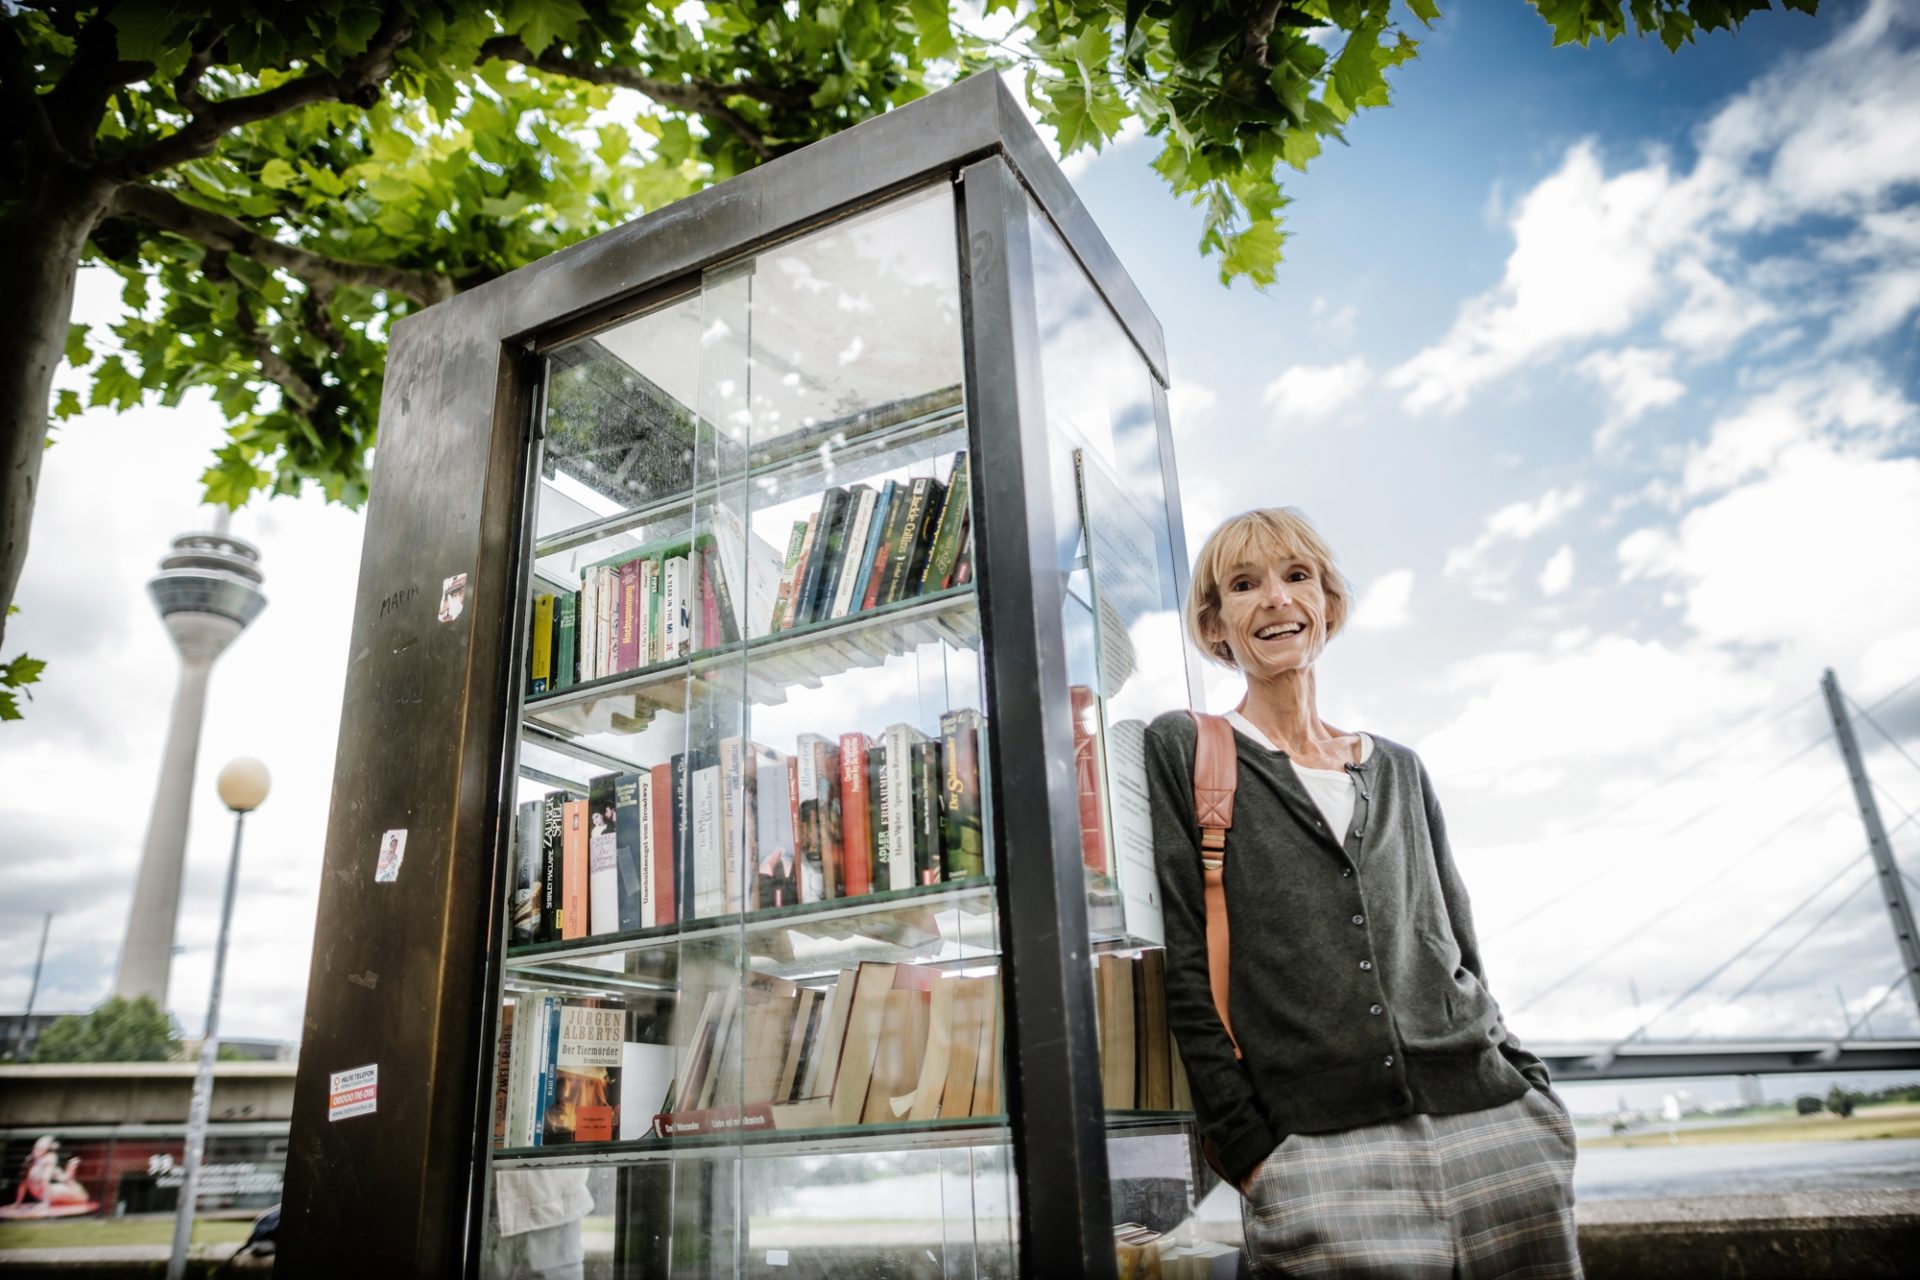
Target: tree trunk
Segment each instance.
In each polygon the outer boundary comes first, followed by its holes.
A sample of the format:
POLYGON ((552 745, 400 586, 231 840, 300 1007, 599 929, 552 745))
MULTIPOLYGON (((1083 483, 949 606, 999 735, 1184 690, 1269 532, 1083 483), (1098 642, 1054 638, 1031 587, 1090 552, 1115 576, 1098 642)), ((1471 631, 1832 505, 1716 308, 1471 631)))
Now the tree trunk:
POLYGON ((77 271, 86 240, 112 189, 98 180, 72 175, 44 181, 30 203, 0 225, 0 280, 8 281, 7 296, 0 300, 0 468, 0 616, 0 641, 4 641, 7 608, 12 602, 22 573, 48 428, 53 377, 63 356, 73 304, 77 271))

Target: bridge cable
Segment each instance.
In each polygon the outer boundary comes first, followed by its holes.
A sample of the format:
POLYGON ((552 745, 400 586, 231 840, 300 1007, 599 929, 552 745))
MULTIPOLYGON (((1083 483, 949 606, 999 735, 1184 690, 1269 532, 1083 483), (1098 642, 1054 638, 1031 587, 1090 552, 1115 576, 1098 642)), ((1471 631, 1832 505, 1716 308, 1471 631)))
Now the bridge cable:
MULTIPOLYGON (((1489 941, 1509 932, 1642 857, 1659 851, 1659 842, 1678 834, 1732 801, 1832 738, 1834 733, 1826 731, 1762 773, 1741 783, 1719 800, 1662 832, 1637 853, 1609 862, 1589 877, 1539 903, 1482 935, 1482 942, 1489 941)), ((1697 761, 1655 786, 1654 790, 1701 763, 1697 761)), ((1592 829, 1595 824, 1590 823, 1565 834, 1577 835, 1592 829)), ((1642 792, 1631 804, 1653 793, 1642 792)), ((1725 752, 1723 747, 1702 760, 1725 752)))
POLYGON ((1865 709, 1848 697, 1848 701, 1853 704, 1854 711, 1878 732, 1883 739, 1911 766, 1920 772, 1920 763, 1865 709))
POLYGON ((1904 969, 1890 980, 1882 994, 1872 1005, 1844 1030, 1838 1039, 1843 1042, 1852 1038, 1854 1032, 1869 1020, 1892 995, 1904 988, 1904 969))
MULTIPOLYGON (((1875 882, 1876 876, 1869 875, 1835 903, 1824 915, 1790 944, 1778 953, 1758 972, 1730 996, 1726 997, 1720 1002, 1722 1006, 1735 1004, 1803 944, 1818 933, 1843 908, 1850 904, 1862 890, 1875 882)), ((1864 851, 1842 870, 1850 870, 1860 859, 1868 856, 1868 851, 1864 851)), ((1690 1032, 1679 1038, 1684 1041, 1693 1039, 1696 1033, 1690 1032)))
POLYGON ((1917 674, 1886 694, 1876 699, 1868 710, 1877 710, 1920 682, 1920 674, 1917 674))
POLYGON ((1870 855, 1865 849, 1849 860, 1831 877, 1724 961, 1697 981, 1659 1011, 1616 1043, 1623 1044, 1632 1040, 1679 1007, 1757 947, 1794 916, 1847 874, 1863 859, 1870 855))
POLYGON ((1616 953, 1617 948, 1672 914, 1696 895, 1745 863, 1747 859, 1784 834, 1808 815, 1827 803, 1846 786, 1846 782, 1838 782, 1792 818, 1723 865, 1704 881, 1652 917, 1631 928, 1567 972, 1514 1007, 1509 1014, 1521 1012, 1582 974, 1601 960, 1616 953))

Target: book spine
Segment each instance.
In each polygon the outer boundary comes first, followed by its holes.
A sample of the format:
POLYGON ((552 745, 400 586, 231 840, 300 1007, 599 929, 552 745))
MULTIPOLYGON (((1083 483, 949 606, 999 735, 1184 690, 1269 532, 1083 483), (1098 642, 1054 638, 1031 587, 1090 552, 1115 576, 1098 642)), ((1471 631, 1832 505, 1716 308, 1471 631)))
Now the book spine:
POLYGON ((823 886, 828 898, 846 897, 842 851, 842 804, 839 786, 838 747, 834 740, 822 738, 814 742, 815 766, 815 796, 818 814, 823 886))
POLYGON ((874 491, 867 485, 855 485, 848 488, 838 516, 831 548, 832 555, 822 589, 817 615, 820 621, 843 615, 846 610, 838 607, 843 596, 851 592, 851 580, 857 571, 857 526, 864 508, 869 514, 874 491))
POLYGON ((820 531, 819 513, 816 511, 807 518, 799 559, 796 565, 795 578, 788 605, 783 615, 782 629, 790 629, 802 623, 805 583, 815 560, 820 531))
POLYGON ((890 852, 890 887, 897 890, 910 887, 917 881, 914 857, 912 797, 913 792, 912 745, 923 737, 910 725, 900 723, 889 727, 886 732, 886 761, 887 781, 884 799, 890 852))
POLYGON ((958 586, 972 582, 974 576, 973 563, 973 544, 970 523, 970 515, 963 524, 962 543, 950 585, 958 586))
POLYGON ((676 807, 674 801, 675 768, 664 764, 649 769, 648 808, 642 815, 647 825, 647 839, 653 868, 650 876, 652 917, 644 922, 649 926, 673 924, 677 917, 676 877, 674 858, 676 822, 676 807))
POLYGON ((843 878, 847 897, 871 893, 873 881, 873 855, 870 822, 870 808, 867 791, 867 741, 864 735, 856 732, 841 735, 839 742, 839 768, 843 878))
POLYGON ((940 762, 941 748, 937 739, 914 743, 911 753, 913 769, 913 806, 916 883, 923 886, 940 884, 945 878, 945 869, 941 852, 941 828, 939 808, 942 791, 940 762))
POLYGON ((818 606, 823 584, 830 575, 835 551, 840 534, 838 523, 844 508, 846 490, 834 486, 824 491, 817 515, 813 552, 809 558, 799 594, 798 623, 804 625, 818 621, 821 615, 818 606))
POLYGON ((915 542, 924 520, 931 482, 927 477, 914 479, 902 512, 902 518, 896 525, 889 542, 886 583, 878 602, 882 604, 890 604, 907 597, 908 576, 914 558, 915 542))
POLYGON ((866 755, 867 798, 869 807, 868 827, 872 848, 872 862, 871 887, 884 892, 892 887, 890 864, 890 842, 886 819, 885 795, 887 784, 884 739, 870 743, 866 755))
POLYGON ((641 652, 643 664, 650 665, 662 661, 664 652, 662 603, 664 560, 657 558, 644 561, 641 571, 641 595, 639 603, 640 618, 639 622, 644 640, 644 646, 641 652))
POLYGON ((899 488, 897 481, 888 480, 877 496, 864 541, 861 547, 859 572, 850 601, 850 613, 865 609, 873 574, 877 550, 883 539, 886 521, 895 495, 899 488))
POLYGON ((671 859, 675 889, 675 914, 677 921, 686 922, 694 920, 692 867, 691 810, 689 791, 691 768, 687 753, 676 753, 671 759, 672 778, 670 792, 673 839, 671 859))
POLYGON ((796 808, 796 865, 801 903, 823 901, 831 896, 825 877, 822 834, 823 816, 819 806, 817 773, 819 758, 813 748, 818 736, 803 733, 797 738, 794 789, 796 808))
POLYGON ((716 546, 709 554, 718 626, 714 633, 720 642, 735 643, 741 638, 737 605, 742 596, 732 589, 732 579, 745 571, 745 567, 729 565, 720 548, 716 546))
POLYGON ((604 566, 597 566, 592 570, 596 583, 597 638, 596 643, 596 677, 604 677, 615 674, 619 612, 617 572, 604 566))
POLYGON ((591 570, 581 570, 580 587, 576 594, 577 599, 576 664, 578 681, 583 682, 594 679, 593 652, 596 630, 591 570))
POLYGON ((775 631, 781 629, 794 591, 794 579, 807 529, 807 521, 796 520, 791 530, 769 629, 775 631))
POLYGON ((902 591, 902 598, 911 598, 919 593, 929 559, 938 520, 945 506, 946 486, 937 480, 929 480, 927 501, 922 511, 919 525, 914 534, 911 557, 902 591))
POLYGON ((939 522, 934 535, 927 565, 920 587, 922 593, 944 589, 950 585, 967 519, 970 481, 968 453, 963 450, 956 454, 939 522))
POLYGON ((618 841, 618 774, 606 774, 594 777, 589 784, 587 828, 588 882, 587 886, 588 932, 592 934, 612 933, 621 930, 621 880, 618 841))
POLYGON ((564 792, 550 792, 542 800, 542 913, 540 941, 551 941, 560 939, 563 910, 562 895, 562 877, 564 858, 564 792))
POLYGON ((894 547, 908 518, 908 507, 911 502, 914 482, 897 483, 883 526, 881 537, 875 548, 873 564, 863 604, 863 608, 873 608, 886 602, 888 582, 894 557, 894 547))
POLYGON ((615 928, 625 932, 650 925, 647 882, 643 870, 643 833, 646 825, 642 791, 647 779, 641 774, 622 772, 614 776, 614 833, 617 903, 615 928))
POLYGON ((640 596, 639 582, 640 566, 637 561, 630 561, 617 568, 620 610, 618 651, 615 660, 615 673, 631 671, 643 665, 639 650, 638 612, 640 596))
POLYGON ((529 693, 536 694, 546 692, 550 686, 552 659, 552 637, 554 597, 550 595, 539 595, 534 602, 529 671, 529 693))
POLYGON ((589 875, 587 816, 588 802, 579 800, 566 800, 563 807, 565 829, 563 837, 563 885, 564 903, 560 935, 563 940, 573 940, 587 936, 589 919, 588 911, 589 875))
POLYGON ((533 800, 518 805, 515 838, 515 877, 513 892, 510 941, 512 945, 527 945, 539 941, 542 904, 542 819, 543 801, 533 800))
POLYGON ((746 742, 740 736, 730 736, 721 741, 721 877, 723 892, 723 911, 729 913, 742 910, 742 869, 745 862, 746 810, 746 742))
POLYGON ((537 1101, 538 1116, 535 1121, 538 1143, 545 1146, 549 1129, 546 1120, 553 1107, 558 1094, 558 1057, 561 998, 548 996, 545 1000, 543 1087, 537 1101))
POLYGON ((981 802, 978 752, 980 716, 973 708, 961 708, 942 715, 941 769, 943 780, 941 811, 942 827, 942 853, 947 879, 961 879, 985 875, 983 816, 981 802))
POLYGON ((691 652, 692 632, 690 565, 685 555, 666 559, 663 566, 663 588, 660 595, 662 618, 663 660, 669 661, 686 656, 691 652))
POLYGON ((725 908, 721 839, 721 785, 719 764, 710 757, 691 770, 690 786, 692 855, 694 860, 695 902, 694 918, 708 918, 724 914, 725 908))
POLYGON ((552 689, 566 689, 576 683, 579 597, 577 593, 567 592, 557 596, 558 612, 556 627, 558 651, 553 678, 552 689))

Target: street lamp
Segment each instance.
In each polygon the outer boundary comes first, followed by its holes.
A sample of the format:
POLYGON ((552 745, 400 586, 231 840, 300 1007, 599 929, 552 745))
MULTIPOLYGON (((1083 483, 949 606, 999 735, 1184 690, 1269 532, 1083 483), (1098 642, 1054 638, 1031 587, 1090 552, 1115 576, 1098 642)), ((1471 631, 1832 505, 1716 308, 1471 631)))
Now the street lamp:
POLYGON ((203 1156, 218 1045, 218 1019, 245 815, 263 803, 270 789, 270 773, 260 760, 241 756, 222 767, 215 784, 220 799, 235 815, 234 834, 222 906, 204 1033, 191 1098, 181 1183, 167 1280, 184 1280, 200 1167, 203 1156))

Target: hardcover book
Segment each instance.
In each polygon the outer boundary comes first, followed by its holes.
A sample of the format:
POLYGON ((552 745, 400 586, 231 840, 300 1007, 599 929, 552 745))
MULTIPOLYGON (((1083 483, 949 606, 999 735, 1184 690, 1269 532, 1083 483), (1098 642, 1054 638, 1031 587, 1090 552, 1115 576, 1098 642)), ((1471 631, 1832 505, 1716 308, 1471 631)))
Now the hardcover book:
POLYGON ((918 881, 914 858, 913 785, 912 746, 926 740, 926 735, 909 723, 897 723, 886 728, 883 745, 886 775, 882 800, 889 851, 889 889, 906 889, 918 881))
POLYGON ((552 941, 562 938, 562 921, 564 913, 562 897, 562 876, 564 861, 564 814, 565 792, 549 792, 542 800, 542 926, 539 941, 552 941))
POLYGON ((529 674, 529 692, 535 695, 549 690, 552 665, 552 636, 554 620, 554 596, 542 594, 536 597, 533 611, 529 674))
POLYGON ((588 929, 589 862, 588 857, 587 801, 569 799, 563 803, 562 880, 563 908, 560 920, 560 937, 564 940, 574 940, 587 936, 588 929))
POLYGON ((628 772, 613 775, 615 878, 616 907, 613 912, 617 929, 624 931, 641 928, 652 922, 648 918, 647 888, 642 871, 643 857, 642 844, 646 810, 642 795, 644 775, 628 772))
POLYGON ((543 904, 542 850, 543 846, 542 814, 544 806, 541 800, 531 800, 518 805, 515 835, 515 875, 511 905, 511 945, 527 945, 540 940, 543 904))
POLYGON ((817 617, 822 620, 845 615, 849 606, 853 580, 858 572, 858 553, 866 531, 866 522, 870 520, 876 493, 870 486, 857 484, 848 487, 834 537, 830 546, 831 559, 822 589, 817 617))
POLYGON ((838 745, 838 759, 842 844, 841 849, 842 875, 846 896, 859 896, 873 891, 874 863, 870 801, 868 795, 868 751, 871 743, 863 733, 841 734, 838 745))
POLYGON ((791 629, 803 622, 804 584, 811 565, 814 559, 819 532, 819 515, 817 511, 807 518, 790 598, 782 616, 782 629, 791 629))
POLYGON ((879 549, 885 537, 886 525, 895 497, 901 487, 897 481, 889 480, 879 493, 869 524, 867 535, 861 550, 860 572, 850 602, 850 611, 857 612, 867 607, 879 549))
POLYGON ((754 884, 754 906, 761 909, 789 906, 799 901, 797 864, 789 793, 788 758, 763 747, 757 747, 754 760, 754 793, 755 833, 753 847, 756 860, 754 884))
POLYGON ((654 765, 648 772, 647 807, 642 811, 644 848, 650 868, 645 879, 650 888, 652 917, 645 922, 649 926, 672 924, 679 918, 678 873, 676 860, 680 811, 676 788, 680 773, 679 764, 654 765))
POLYGON ((619 566, 617 570, 619 595, 618 644, 613 672, 617 674, 637 669, 644 664, 639 647, 640 632, 638 620, 641 600, 640 585, 642 562, 635 560, 619 566))
POLYGON ((663 584, 660 594, 660 605, 662 621, 662 660, 671 660, 689 655, 693 646, 692 599, 692 586, 689 561, 685 555, 666 558, 662 568, 663 584))
POLYGON ((942 773, 940 765, 940 742, 933 740, 915 742, 910 749, 912 788, 912 810, 915 883, 924 886, 937 885, 946 878, 941 846, 942 828, 940 809, 942 790, 942 773))
POLYGON ((557 596, 556 633, 556 650, 550 688, 556 690, 569 688, 576 682, 578 611, 579 601, 577 593, 567 592, 557 596))
POLYGON ((982 716, 973 708, 960 708, 943 713, 941 720, 942 741, 941 764, 943 779, 941 815, 943 830, 941 845, 948 879, 960 879, 985 875, 984 836, 979 751, 982 716))
POLYGON ((795 576, 807 530, 807 521, 796 520, 790 532, 787 549, 780 575, 778 590, 768 630, 775 631, 781 629, 793 595, 795 576))
POLYGON ((969 477, 968 454, 963 450, 956 453, 940 515, 932 540, 927 564, 919 586, 922 593, 941 590, 950 585, 967 523, 969 477))
POLYGON ((701 763, 689 765, 690 849, 694 897, 692 918, 708 918, 725 914, 726 908, 723 861, 722 804, 722 778, 718 760, 709 753, 701 753, 704 758, 701 763))
POLYGON ((844 539, 844 523, 848 496, 845 488, 833 487, 824 492, 819 512, 815 541, 815 554, 810 558, 801 588, 799 622, 804 625, 822 620, 827 614, 821 602, 827 585, 835 568, 844 539))

